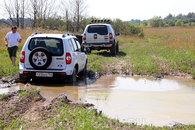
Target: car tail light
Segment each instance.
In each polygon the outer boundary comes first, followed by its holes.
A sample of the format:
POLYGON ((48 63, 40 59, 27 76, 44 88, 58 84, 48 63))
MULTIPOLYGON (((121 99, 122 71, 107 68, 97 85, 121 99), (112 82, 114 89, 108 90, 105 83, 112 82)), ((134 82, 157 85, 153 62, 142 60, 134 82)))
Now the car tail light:
POLYGON ((114 39, 113 38, 113 36, 111 32, 109 35, 110 40, 114 39))
POLYGON ((23 74, 28 74, 30 72, 24 71, 23 74))
POLYGON ((86 40, 86 34, 83 35, 83 40, 86 40))
POLYGON ((61 73, 61 75, 66 75, 66 73, 61 73))
POLYGON ((20 57, 20 62, 23 63, 24 63, 25 59, 25 53, 26 52, 22 51, 20 57))
POLYGON ((71 64, 72 58, 70 54, 71 53, 66 53, 66 64, 71 64))

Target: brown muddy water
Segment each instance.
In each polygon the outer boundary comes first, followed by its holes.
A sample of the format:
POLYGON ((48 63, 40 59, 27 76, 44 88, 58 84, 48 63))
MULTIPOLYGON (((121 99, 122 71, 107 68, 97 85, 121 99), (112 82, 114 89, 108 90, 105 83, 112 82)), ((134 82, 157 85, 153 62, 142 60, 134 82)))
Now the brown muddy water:
POLYGON ((102 112, 109 117, 114 119, 118 119, 122 122, 134 122, 140 125, 148 125, 152 124, 158 126, 162 126, 167 125, 171 126, 175 124, 175 122, 179 123, 188 124, 195 124, 195 80, 191 79, 173 78, 168 77, 164 79, 160 80, 155 80, 149 77, 139 77, 117 76, 104 76, 97 80, 81 79, 77 85, 73 86, 70 84, 65 84, 58 81, 36 81, 30 84, 18 84, 18 86, 6 89, 0 89, 0 93, 4 93, 21 89, 40 88, 41 90, 41 94, 45 97, 47 101, 51 101, 55 97, 62 93, 67 93, 68 98, 74 102, 89 103, 93 103, 98 110, 102 112))

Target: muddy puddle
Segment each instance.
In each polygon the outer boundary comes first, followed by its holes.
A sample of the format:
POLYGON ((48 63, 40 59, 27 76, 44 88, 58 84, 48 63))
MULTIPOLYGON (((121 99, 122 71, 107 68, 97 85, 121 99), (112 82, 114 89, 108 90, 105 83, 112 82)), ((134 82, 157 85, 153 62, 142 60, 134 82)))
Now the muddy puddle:
POLYGON ((41 94, 45 97, 47 101, 51 101, 55 97, 62 93, 67 93, 68 98, 74 102, 90 103, 94 104, 97 109, 102 112, 106 115, 111 118, 118 119, 122 122, 134 122, 140 125, 151 124, 158 126, 170 125, 168 126, 175 125, 175 122, 179 123, 188 124, 195 124, 195 80, 191 79, 172 78, 168 77, 164 79, 160 80, 155 80, 149 77, 138 77, 116 76, 104 76, 97 80, 80 79, 79 83, 74 86, 70 84, 65 84, 60 81, 36 81, 30 84, 18 84, 18 86, 6 89, 0 89, 0 93, 4 93, 21 89, 40 88, 41 90, 41 94))

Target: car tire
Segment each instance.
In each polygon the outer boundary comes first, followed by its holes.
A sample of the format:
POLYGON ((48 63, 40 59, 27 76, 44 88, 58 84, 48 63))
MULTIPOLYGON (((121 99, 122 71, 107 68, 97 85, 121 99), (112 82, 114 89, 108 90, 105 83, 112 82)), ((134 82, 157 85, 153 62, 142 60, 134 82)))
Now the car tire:
POLYGON ((114 42, 111 48, 111 53, 112 55, 116 55, 116 43, 114 42))
POLYGON ((92 49, 90 47, 89 53, 92 53, 92 49))
POLYGON ((29 59, 29 61, 31 65, 34 69, 43 70, 45 69, 51 64, 52 60, 52 56, 51 52, 47 49, 42 47, 37 47, 39 48, 36 48, 33 50, 32 51, 30 54, 29 59), (39 56, 41 53, 42 58, 41 60, 43 61, 38 61, 38 57, 33 59, 33 55, 35 58, 38 54, 39 56), (41 65, 41 62, 45 64, 41 65))
POLYGON ((23 77, 20 73, 19 76, 19 80, 21 83, 25 83, 29 81, 29 78, 25 77, 23 77))
POLYGON ((85 65, 85 66, 83 70, 83 71, 80 72, 79 76, 86 76, 87 72, 87 61, 85 65))
POLYGON ((120 52, 119 51, 119 45, 117 41, 116 49, 116 53, 120 52))
POLYGON ((72 83, 76 83, 77 81, 77 73, 76 68, 74 68, 71 81, 72 83))

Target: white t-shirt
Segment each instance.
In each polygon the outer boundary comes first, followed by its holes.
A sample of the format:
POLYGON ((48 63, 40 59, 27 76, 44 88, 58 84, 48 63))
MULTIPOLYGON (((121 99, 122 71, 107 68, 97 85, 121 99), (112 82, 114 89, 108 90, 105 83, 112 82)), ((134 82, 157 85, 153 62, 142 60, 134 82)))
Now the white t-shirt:
POLYGON ((16 32, 17 33, 8 32, 10 33, 6 33, 8 34, 4 37, 7 39, 9 39, 9 43, 8 47, 18 46, 18 40, 22 39, 21 38, 20 34, 16 32))

